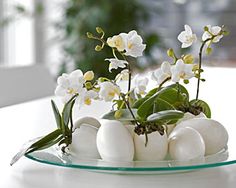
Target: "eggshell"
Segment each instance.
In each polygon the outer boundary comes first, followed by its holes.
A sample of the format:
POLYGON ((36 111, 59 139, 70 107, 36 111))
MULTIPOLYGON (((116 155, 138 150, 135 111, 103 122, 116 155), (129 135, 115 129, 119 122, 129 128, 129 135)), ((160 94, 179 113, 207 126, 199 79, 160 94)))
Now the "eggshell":
POLYGON ((228 138, 228 134, 226 130, 223 125, 216 121, 211 119, 203 118, 195 118, 188 120, 184 121, 177 125, 175 129, 177 129, 185 127, 189 127, 193 128, 198 131, 201 135, 205 143, 206 150, 205 151, 205 155, 209 155, 214 154, 220 151, 225 147, 227 146, 228 138))
POLYGON ((187 112, 183 115, 185 116, 179 120, 178 121, 176 124, 172 124, 166 125, 166 129, 167 135, 170 135, 171 133, 174 129, 176 125, 177 124, 178 124, 184 121, 195 118, 207 118, 205 114, 201 112, 200 114, 196 116, 191 113, 187 112))
POLYGON ((166 125, 166 131, 167 135, 170 135, 174 128, 175 128, 176 124, 170 124, 166 125))
POLYGON ((188 128, 183 128, 175 129, 170 135, 168 139, 169 143, 169 153, 172 159, 177 160, 183 161, 199 158, 204 156, 205 150, 205 146, 204 141, 200 134, 195 130, 191 128, 187 127, 188 128))
POLYGON ((96 159, 100 158, 99 152, 98 152, 96 144, 97 130, 95 128, 88 124, 84 124, 82 125, 74 131, 72 139, 72 143, 70 149, 72 153, 73 154, 77 157, 84 158, 89 158, 96 159))
POLYGON ((133 160, 134 156, 134 145, 132 137, 128 130, 121 122, 113 120, 103 120, 101 124, 103 125, 99 128, 97 135, 97 147, 100 154, 103 160, 108 161, 121 161, 128 162, 133 160))
POLYGON ((185 116, 179 120, 178 120, 177 124, 178 124, 184 121, 195 118, 207 118, 205 114, 202 112, 198 115, 196 115, 196 116, 191 113, 187 112, 183 115, 185 116))
POLYGON ((146 147, 145 144, 145 135, 139 135, 135 134, 134 136, 135 150, 135 160, 148 161, 163 160, 165 157, 167 153, 168 149, 168 141, 166 133, 164 135, 160 135, 160 133, 158 132, 152 132, 154 133, 148 134, 148 142, 146 147))
POLYGON ((135 132, 134 131, 135 125, 133 124, 129 121, 120 121, 128 130, 132 137, 133 139, 134 137, 135 132))
POLYGON ((125 124, 125 126, 129 132, 132 137, 133 139, 135 134, 134 130, 135 126, 132 124, 125 124))

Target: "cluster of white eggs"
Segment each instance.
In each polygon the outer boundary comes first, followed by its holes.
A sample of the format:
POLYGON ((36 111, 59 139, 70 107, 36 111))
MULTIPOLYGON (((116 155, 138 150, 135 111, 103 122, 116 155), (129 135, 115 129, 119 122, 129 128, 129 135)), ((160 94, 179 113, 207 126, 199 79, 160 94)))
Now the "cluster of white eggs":
POLYGON ((189 160, 217 153, 227 146, 228 138, 228 133, 222 124, 214 120, 206 118, 204 114, 202 114, 195 116, 187 112, 184 117, 174 125, 168 125, 164 135, 160 135, 159 132, 154 132, 148 135, 148 142, 146 146, 145 145, 146 140, 144 135, 136 135, 133 130, 134 126, 129 124, 125 125, 118 121, 112 120, 103 120, 99 121, 93 118, 88 117, 78 120, 75 124, 75 128, 81 128, 74 130, 73 139, 71 147, 71 152, 80 157, 93 158, 101 158, 106 161, 127 161, 127 162, 135 160, 144 161, 150 161, 163 160, 169 157, 174 160, 189 160))

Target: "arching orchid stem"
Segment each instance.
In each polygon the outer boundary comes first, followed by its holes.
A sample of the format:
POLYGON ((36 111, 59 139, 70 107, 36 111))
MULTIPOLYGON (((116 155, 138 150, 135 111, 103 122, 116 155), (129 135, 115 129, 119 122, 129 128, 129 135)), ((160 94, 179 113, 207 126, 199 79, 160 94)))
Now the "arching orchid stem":
POLYGON ((196 101, 197 100, 198 100, 199 95, 199 91, 201 78, 201 74, 202 60, 202 52, 204 48, 204 47, 208 41, 209 41, 213 40, 215 36, 212 37, 207 39, 208 40, 203 41, 203 42, 200 48, 199 53, 199 64, 197 78, 198 79, 197 84, 196 101))

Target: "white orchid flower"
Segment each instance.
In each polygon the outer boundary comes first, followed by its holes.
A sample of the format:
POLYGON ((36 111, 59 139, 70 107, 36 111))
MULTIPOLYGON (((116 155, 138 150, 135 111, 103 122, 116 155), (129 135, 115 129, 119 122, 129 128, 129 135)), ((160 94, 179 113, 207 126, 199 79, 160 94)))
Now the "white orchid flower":
POLYGON ((113 84, 113 83, 106 81, 108 82, 103 82, 98 85, 100 85, 99 98, 107 102, 110 101, 112 101, 113 100, 115 96, 120 94, 120 88, 116 85, 113 84))
POLYGON ((172 75, 171 80, 174 82, 178 82, 181 80, 179 79, 188 80, 195 76, 195 74, 193 72, 194 65, 192 64, 185 64, 183 60, 181 59, 179 59, 174 66, 171 67, 171 71, 172 75))
POLYGON ((156 81, 159 86, 164 80, 166 80, 167 78, 171 78, 172 75, 171 70, 171 64, 169 62, 165 61, 161 64, 161 67, 155 71, 153 72, 152 73, 151 78, 156 81))
POLYGON ((83 88, 83 84, 85 83, 85 78, 84 80, 83 74, 81 70, 76 70, 69 74, 67 74, 65 73, 57 79, 57 84, 58 84, 55 90, 55 95, 58 96, 62 98, 62 102, 65 103, 69 100, 76 94, 80 94, 81 93, 83 88))
POLYGON ((112 69, 123 68, 127 67, 126 66, 127 63, 128 65, 128 62, 124 60, 120 60, 115 58, 111 58, 109 59, 105 59, 105 60, 110 62, 109 67, 109 71, 110 73, 112 69))
POLYGON ((126 36, 121 33, 121 34, 113 36, 114 37, 109 37, 107 40, 107 44, 111 47, 115 48, 119 51, 121 52, 125 50, 126 36))
POLYGON ((125 48, 125 54, 126 56, 139 57, 143 55, 143 52, 146 47, 146 44, 143 44, 143 40, 140 35, 139 36, 135 30, 133 30, 128 33, 129 34, 123 33, 120 34, 123 39, 126 39, 125 48))
POLYGON ((146 89, 149 81, 148 78, 144 77, 140 77, 138 74, 134 79, 134 93, 136 93, 142 95, 146 94, 146 89))
POLYGON ((93 90, 88 90, 90 91, 86 91, 83 99, 84 104, 89 105, 91 104, 92 99, 96 99, 98 97, 98 93, 93 90))
POLYGON ((197 39, 196 34, 193 34, 191 27, 188 25, 183 26, 185 27, 185 30, 180 33, 177 38, 178 38, 178 39, 182 44, 182 46, 180 47, 185 48, 189 47, 195 42, 196 42, 197 39))
POLYGON ((217 36, 211 41, 215 43, 216 43, 220 41, 220 40, 223 36, 223 34, 220 34, 220 33, 222 29, 222 28, 218 26, 214 26, 209 25, 205 26, 208 28, 208 31, 205 31, 202 36, 202 40, 204 41, 210 38, 212 38, 212 36, 217 36))
POLYGON ((117 81, 115 82, 124 81, 128 81, 129 77, 129 70, 127 69, 122 70, 118 75, 117 75, 115 79, 117 81))

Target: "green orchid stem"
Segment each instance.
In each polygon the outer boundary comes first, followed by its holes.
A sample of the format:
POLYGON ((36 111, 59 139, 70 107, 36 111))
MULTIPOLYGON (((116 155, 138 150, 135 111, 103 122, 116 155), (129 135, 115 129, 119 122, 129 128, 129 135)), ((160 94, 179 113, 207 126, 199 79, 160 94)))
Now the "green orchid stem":
POLYGON ((73 104, 70 111, 70 136, 72 141, 72 139, 73 125, 73 112, 72 114, 73 110, 74 102, 73 104))
MULTIPOLYGON (((129 98, 131 87, 131 80, 132 78, 131 67, 129 63, 127 59, 123 53, 120 53, 125 61, 127 61, 128 63, 126 67, 127 68, 129 73, 128 82, 128 89, 127 87, 128 98, 129 98)), ((128 102, 129 104, 129 99, 128 102)))
POLYGON ((164 84, 172 78, 170 77, 167 78, 159 85, 158 90, 159 91, 164 84))
POLYGON ((202 60, 202 52, 206 43, 209 41, 213 40, 215 36, 212 37, 207 39, 208 40, 203 41, 203 42, 200 48, 199 55, 199 62, 198 73, 197 77, 198 76, 197 86, 196 99, 197 101, 199 96, 199 91, 201 78, 201 74, 202 60))
POLYGON ((134 120, 136 125, 138 126, 138 124, 139 126, 138 121, 135 116, 131 109, 131 108, 128 102, 125 97, 125 95, 121 94, 121 96, 126 105, 132 116, 134 120))
POLYGON ((127 66, 129 72, 128 83, 128 91, 126 92, 130 93, 131 87, 131 79, 132 77, 131 68, 129 64, 127 66))

